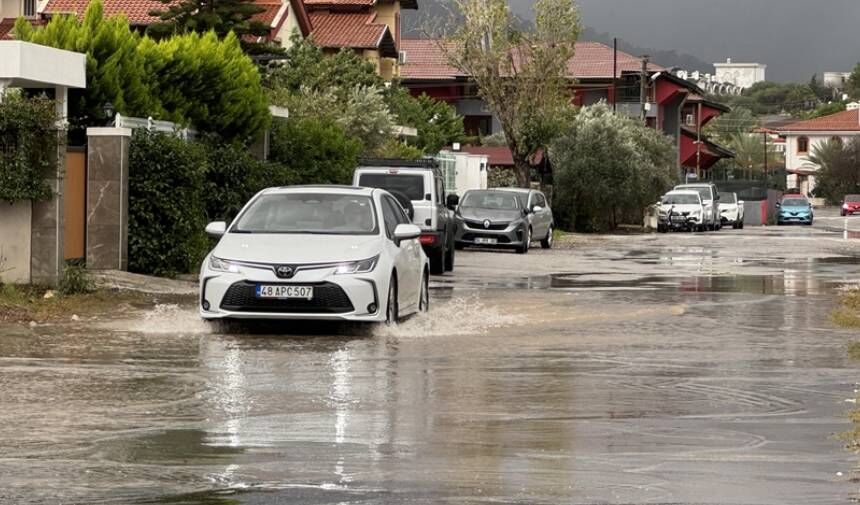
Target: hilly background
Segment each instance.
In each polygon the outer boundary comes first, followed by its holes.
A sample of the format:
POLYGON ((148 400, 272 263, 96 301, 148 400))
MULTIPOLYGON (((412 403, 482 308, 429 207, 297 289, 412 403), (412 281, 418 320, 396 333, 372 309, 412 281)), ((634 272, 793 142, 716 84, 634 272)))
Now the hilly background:
MULTIPOLYGON (((613 36, 620 38, 619 48, 634 55, 650 54, 653 61, 664 66, 678 66, 693 70, 713 72, 712 64, 730 57, 735 61, 754 61, 767 64, 767 80, 783 81, 808 81, 813 74, 828 71, 850 71, 860 58, 860 0, 825 0, 815 3, 802 0, 577 0, 586 28, 581 39, 610 43, 613 36)), ((442 0, 420 0, 421 11, 408 13, 405 19, 406 28, 414 31, 429 19, 435 18, 443 13, 442 0)), ((514 11, 525 19, 530 19, 533 2, 528 0, 509 0, 514 11)))

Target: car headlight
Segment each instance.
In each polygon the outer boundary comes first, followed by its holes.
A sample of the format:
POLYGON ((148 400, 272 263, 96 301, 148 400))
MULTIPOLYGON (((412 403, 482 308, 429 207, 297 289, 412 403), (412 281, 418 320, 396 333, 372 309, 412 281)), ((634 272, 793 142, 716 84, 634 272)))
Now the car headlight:
POLYGON ((212 270, 216 271, 232 273, 238 273, 240 269, 238 264, 212 256, 210 256, 209 266, 212 270))
POLYGON ((850 206, 849 207, 848 203, 844 203, 842 207, 847 210, 850 206))
POLYGON ((348 274, 367 273, 373 271, 380 257, 378 256, 372 258, 353 262, 343 263, 337 266, 335 273, 339 275, 344 274, 348 274))

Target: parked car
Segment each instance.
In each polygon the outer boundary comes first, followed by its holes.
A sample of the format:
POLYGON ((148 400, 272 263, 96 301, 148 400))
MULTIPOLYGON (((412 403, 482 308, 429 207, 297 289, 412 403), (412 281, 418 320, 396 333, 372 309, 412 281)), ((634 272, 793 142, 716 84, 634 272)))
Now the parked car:
POLYGON ((704 209, 704 224, 706 229, 715 231, 721 229, 722 225, 719 214, 719 193, 715 185, 711 183, 704 182, 702 183, 694 183, 675 186, 674 190, 694 190, 699 192, 704 209))
POLYGON ((852 215, 856 213, 860 213, 860 195, 845 195, 841 209, 841 216, 847 216, 852 215))
POLYGON ((512 248, 523 255, 528 252, 532 241, 538 237, 543 247, 549 249, 552 245, 552 216, 550 210, 538 204, 540 201, 546 205, 546 199, 541 193, 539 197, 525 193, 530 190, 491 189, 466 191, 455 213, 458 223, 456 241, 457 247, 477 246, 512 248))
POLYGON ((306 186, 265 189, 250 200, 232 223, 214 222, 207 225, 206 232, 221 239, 206 257, 200 270, 200 314, 203 319, 319 319, 393 323, 402 316, 429 309, 429 262, 419 243, 421 229, 410 222, 399 203, 385 190, 327 186, 306 186))
POLYGON ((699 191, 693 190, 676 190, 668 193, 661 198, 658 209, 658 222, 657 229, 660 234, 673 230, 704 231, 706 227, 705 218, 705 209, 699 191))
POLYGON ((500 190, 512 192, 517 195, 523 208, 528 209, 528 219, 531 224, 533 241, 539 240, 543 248, 547 249, 551 248, 553 243, 554 219, 553 214, 545 194, 537 190, 521 188, 500 188, 500 190))
POLYGON ((777 208, 777 224, 781 225, 793 223, 800 224, 809 225, 813 224, 814 215, 813 208, 809 199, 803 195, 799 194, 789 194, 784 196, 780 202, 776 204, 777 208))
POLYGON ((353 185, 358 187, 379 188, 389 191, 397 197, 412 216, 412 222, 422 229, 420 241, 430 261, 430 270, 433 275, 440 275, 447 271, 453 271, 455 259, 455 244, 456 222, 452 213, 459 199, 455 194, 448 195, 445 189, 444 178, 432 160, 409 161, 405 160, 367 160, 354 171, 353 185), (411 202, 411 207, 405 201, 411 202))
POLYGON ((720 192, 719 206, 721 222, 724 227, 730 225, 735 229, 742 229, 744 226, 744 201, 738 200, 736 192, 720 192))

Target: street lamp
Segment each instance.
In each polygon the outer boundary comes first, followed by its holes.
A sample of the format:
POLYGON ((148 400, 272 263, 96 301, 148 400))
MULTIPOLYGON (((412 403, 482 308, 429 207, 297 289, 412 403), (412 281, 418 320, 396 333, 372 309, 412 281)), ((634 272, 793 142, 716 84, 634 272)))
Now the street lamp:
POLYGON ((113 119, 115 111, 113 104, 109 102, 106 102, 103 106, 103 111, 108 122, 109 125, 113 119))

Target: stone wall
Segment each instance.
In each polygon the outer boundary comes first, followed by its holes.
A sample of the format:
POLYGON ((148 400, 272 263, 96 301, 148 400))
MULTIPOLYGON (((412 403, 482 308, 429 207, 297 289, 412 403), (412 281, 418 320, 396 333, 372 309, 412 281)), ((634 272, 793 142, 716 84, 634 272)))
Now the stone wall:
POLYGON ((0 282, 15 283, 30 283, 31 230, 32 206, 30 201, 12 203, 0 202, 0 282))

